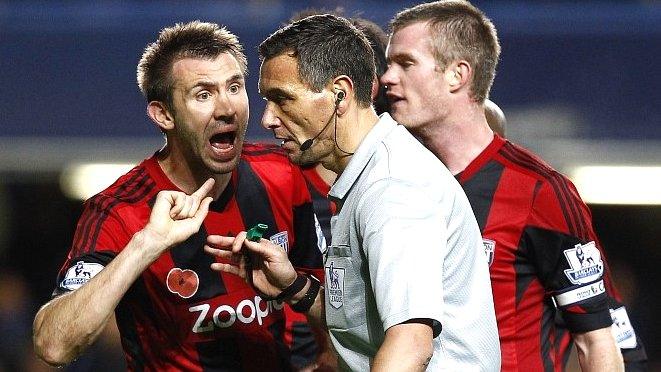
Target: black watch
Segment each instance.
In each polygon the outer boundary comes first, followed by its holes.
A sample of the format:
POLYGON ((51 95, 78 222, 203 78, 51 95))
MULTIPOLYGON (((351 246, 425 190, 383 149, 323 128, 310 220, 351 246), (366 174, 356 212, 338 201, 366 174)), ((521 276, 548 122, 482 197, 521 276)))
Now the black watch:
POLYGON ((291 309, 299 313, 304 313, 308 311, 312 307, 319 292, 321 285, 319 281, 313 276, 306 275, 306 277, 310 279, 310 285, 307 291, 299 301, 294 304, 290 305, 291 309))

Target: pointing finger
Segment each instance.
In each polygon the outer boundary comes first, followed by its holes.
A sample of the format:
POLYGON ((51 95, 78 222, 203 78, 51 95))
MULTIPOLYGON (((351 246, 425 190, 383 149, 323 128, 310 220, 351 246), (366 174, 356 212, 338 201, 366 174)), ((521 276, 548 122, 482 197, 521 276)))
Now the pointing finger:
POLYGON ((204 197, 208 196, 212 189, 215 182, 214 178, 210 178, 202 184, 202 186, 192 194, 190 195, 198 198, 198 200, 202 200, 204 197))

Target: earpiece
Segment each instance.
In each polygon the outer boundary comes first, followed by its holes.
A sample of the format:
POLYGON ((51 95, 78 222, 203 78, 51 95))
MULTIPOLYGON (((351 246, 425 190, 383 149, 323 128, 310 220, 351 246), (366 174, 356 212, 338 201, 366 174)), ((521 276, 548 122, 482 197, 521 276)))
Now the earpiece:
POLYGON ((340 90, 336 93, 336 98, 335 105, 337 105, 342 101, 344 100, 345 96, 346 95, 344 91, 340 90))
MULTIPOLYGON (((341 101, 343 101, 346 95, 345 91, 338 90, 336 94, 334 113, 323 128, 313 137, 302 142, 300 146, 300 150, 304 151, 308 150, 312 146, 314 142, 328 126, 332 121, 333 118, 335 118, 335 126, 337 129, 337 117, 338 107, 341 101)), ((354 153, 348 153, 340 148, 338 147, 341 151, 347 154, 351 155, 354 153)), ((337 135, 335 132, 335 136, 334 140, 337 145, 336 139, 337 135)))

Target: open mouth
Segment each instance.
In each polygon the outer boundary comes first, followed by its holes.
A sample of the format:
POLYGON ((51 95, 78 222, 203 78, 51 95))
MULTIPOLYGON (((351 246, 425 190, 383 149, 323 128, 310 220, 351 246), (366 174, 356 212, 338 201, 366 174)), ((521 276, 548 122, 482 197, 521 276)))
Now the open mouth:
POLYGON ((234 142, 236 137, 236 132, 234 131, 228 132, 218 133, 214 135, 210 139, 210 143, 213 148, 220 150, 226 150, 230 149, 234 146, 234 142))

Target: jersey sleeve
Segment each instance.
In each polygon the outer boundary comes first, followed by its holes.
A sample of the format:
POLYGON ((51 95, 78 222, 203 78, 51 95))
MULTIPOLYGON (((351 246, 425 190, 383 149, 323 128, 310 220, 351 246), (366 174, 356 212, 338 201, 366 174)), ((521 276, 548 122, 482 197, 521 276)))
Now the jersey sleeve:
POLYGON ((443 213, 438 204, 421 192, 419 188, 412 187, 404 181, 388 179, 380 181, 371 186, 363 195, 356 209, 364 256, 368 266, 370 283, 374 292, 376 305, 385 329, 411 319, 429 319, 433 322, 434 337, 440 333, 443 313, 443 277, 442 272, 444 257, 448 249, 446 245, 448 234, 443 213))
POLYGON ((532 210, 523 235, 525 249, 537 270, 539 278, 546 291, 553 299, 570 331, 575 332, 584 332, 609 327, 612 323, 609 311, 604 279, 606 267, 605 258, 592 229, 589 211, 571 184, 563 179, 556 178, 541 184, 533 202, 532 210))
POLYGON ((613 282, 605 255, 600 242, 593 228, 590 210, 580 197, 575 187, 570 181, 563 178, 558 178, 542 185, 534 202, 529 224, 537 228, 526 228, 526 246, 531 250, 543 284, 561 313, 565 325, 573 332, 583 332, 610 326, 617 344, 621 351, 628 370, 635 370, 645 365, 647 358, 643 344, 630 321, 626 308, 613 282))
POLYGON ((53 293, 54 297, 79 288, 102 270, 126 245, 131 238, 118 215, 110 206, 116 205, 111 198, 102 195, 98 195, 86 201, 83 212, 77 224, 72 245, 66 259, 57 276, 56 287, 53 293))
POLYGON ((293 224, 294 224, 295 245, 290 251, 289 257, 294 267, 301 271, 311 274, 323 282, 323 272, 322 255, 326 248, 326 243, 323 232, 314 211, 311 197, 306 184, 305 179, 301 171, 298 167, 292 165, 293 224))

